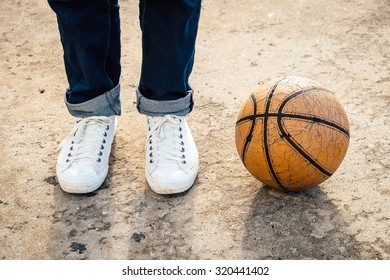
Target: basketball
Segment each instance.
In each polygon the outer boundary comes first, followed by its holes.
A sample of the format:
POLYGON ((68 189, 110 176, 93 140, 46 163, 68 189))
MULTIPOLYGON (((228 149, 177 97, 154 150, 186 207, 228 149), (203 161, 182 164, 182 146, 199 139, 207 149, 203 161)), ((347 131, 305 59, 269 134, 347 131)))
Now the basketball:
POLYGON ((294 191, 304 190, 318 185, 323 182, 335 172, 344 158, 348 148, 350 136, 348 118, 345 110, 333 93, 315 81, 299 77, 288 77, 271 81, 262 85, 246 99, 241 108, 238 115, 235 128, 235 138, 237 151, 246 169, 256 178, 266 185, 279 190, 294 191))

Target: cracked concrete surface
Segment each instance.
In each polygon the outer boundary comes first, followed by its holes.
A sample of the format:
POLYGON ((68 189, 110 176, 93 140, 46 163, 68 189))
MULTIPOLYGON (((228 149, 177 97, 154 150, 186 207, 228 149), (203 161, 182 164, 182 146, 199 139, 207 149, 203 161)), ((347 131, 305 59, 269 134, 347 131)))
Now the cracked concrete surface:
POLYGON ((387 0, 329 1, 246 1, 204 0, 197 46, 196 62, 191 81, 196 91, 195 110, 187 117, 200 152, 200 171, 195 186, 185 194, 173 196, 161 196, 153 193, 144 182, 144 142, 146 135, 145 118, 136 112, 134 88, 139 76, 141 54, 138 18, 138 0, 121 1, 123 54, 122 96, 123 110, 114 144, 109 175, 101 189, 89 195, 70 195, 61 191, 54 176, 58 144, 72 128, 73 121, 64 107, 62 93, 66 86, 61 49, 55 18, 45 1, 3 0, 0 4, 1 53, 0 106, 1 113, 0 148, 0 259, 390 259, 390 181, 389 177, 390 159, 389 107, 390 7, 387 0), (351 132, 350 148, 342 164, 332 177, 318 187, 296 194, 287 194, 264 187, 246 171, 237 154, 234 141, 235 119, 241 104, 259 84, 278 77, 291 75, 307 77, 319 82, 334 92, 348 112, 351 132))

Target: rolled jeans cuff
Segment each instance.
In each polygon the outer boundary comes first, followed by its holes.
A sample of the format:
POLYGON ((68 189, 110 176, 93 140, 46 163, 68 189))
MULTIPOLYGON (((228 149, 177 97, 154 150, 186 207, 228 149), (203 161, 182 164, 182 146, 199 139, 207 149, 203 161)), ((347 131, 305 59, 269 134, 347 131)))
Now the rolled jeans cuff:
POLYGON ((194 104, 193 99, 193 90, 187 91, 187 95, 185 97, 175 100, 156 100, 148 99, 142 95, 142 94, 137 87, 136 91, 137 97, 137 108, 140 114, 144 114, 150 116, 154 116, 173 115, 182 116, 186 115, 191 112, 194 104))
POLYGON ((86 117, 97 116, 104 116, 121 115, 120 90, 120 84, 119 84, 111 90, 104 93, 92 99, 85 102, 76 104, 72 104, 67 101, 67 97, 69 93, 69 89, 66 90, 65 95, 65 103, 71 115, 82 118, 86 117))

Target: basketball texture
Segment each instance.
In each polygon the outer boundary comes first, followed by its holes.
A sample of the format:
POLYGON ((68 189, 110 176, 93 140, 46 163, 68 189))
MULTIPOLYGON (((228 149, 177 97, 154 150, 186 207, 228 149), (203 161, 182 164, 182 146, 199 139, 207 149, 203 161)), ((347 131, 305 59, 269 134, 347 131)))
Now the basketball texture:
POLYGON ((249 172, 264 184, 277 189, 293 191, 303 190, 317 185, 323 182, 335 172, 345 156, 349 143, 349 125, 347 115, 341 104, 331 92, 321 85, 309 79, 297 77, 288 77, 275 80, 264 84, 256 91, 249 96, 240 109, 236 123, 235 137, 237 150, 242 161, 249 172))

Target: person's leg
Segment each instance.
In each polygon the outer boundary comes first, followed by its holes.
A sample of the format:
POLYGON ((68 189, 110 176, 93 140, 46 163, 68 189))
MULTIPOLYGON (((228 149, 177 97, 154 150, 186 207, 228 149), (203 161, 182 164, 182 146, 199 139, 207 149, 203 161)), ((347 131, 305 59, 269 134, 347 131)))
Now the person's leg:
POLYGON ((115 115, 120 115, 119 86, 120 70, 120 43, 119 8, 117 0, 48 0, 51 7, 56 14, 64 53, 65 68, 69 84, 65 97, 65 102, 70 113, 78 119, 72 132, 61 144, 62 148, 57 161, 57 176, 62 190, 73 193, 87 193, 95 190, 102 184, 108 172, 108 161, 117 121, 115 115))
POLYGON ((201 0, 140 0, 140 22, 142 33, 143 59, 140 81, 137 91, 137 107, 139 112, 148 116, 148 129, 146 157, 146 178, 151 188, 156 192, 162 194, 169 194, 183 192, 192 186, 197 176, 199 165, 198 152, 193 138, 184 116, 190 112, 193 106, 192 91, 188 81, 194 62, 195 45, 201 6, 201 0))
POLYGON ((64 53, 65 68, 69 84, 65 97, 66 104, 71 114, 77 117, 120 115, 119 82, 121 69, 120 62, 120 25, 118 0, 48 0, 51 7, 56 14, 64 53))
POLYGON ((138 109, 141 113, 149 115, 163 115, 168 114, 185 115, 191 111, 193 106, 192 95, 192 90, 188 82, 194 63, 195 46, 201 7, 201 0, 168 0, 164 1, 156 0, 140 0, 140 22, 142 33, 142 65, 140 81, 137 94, 138 98, 138 109))

